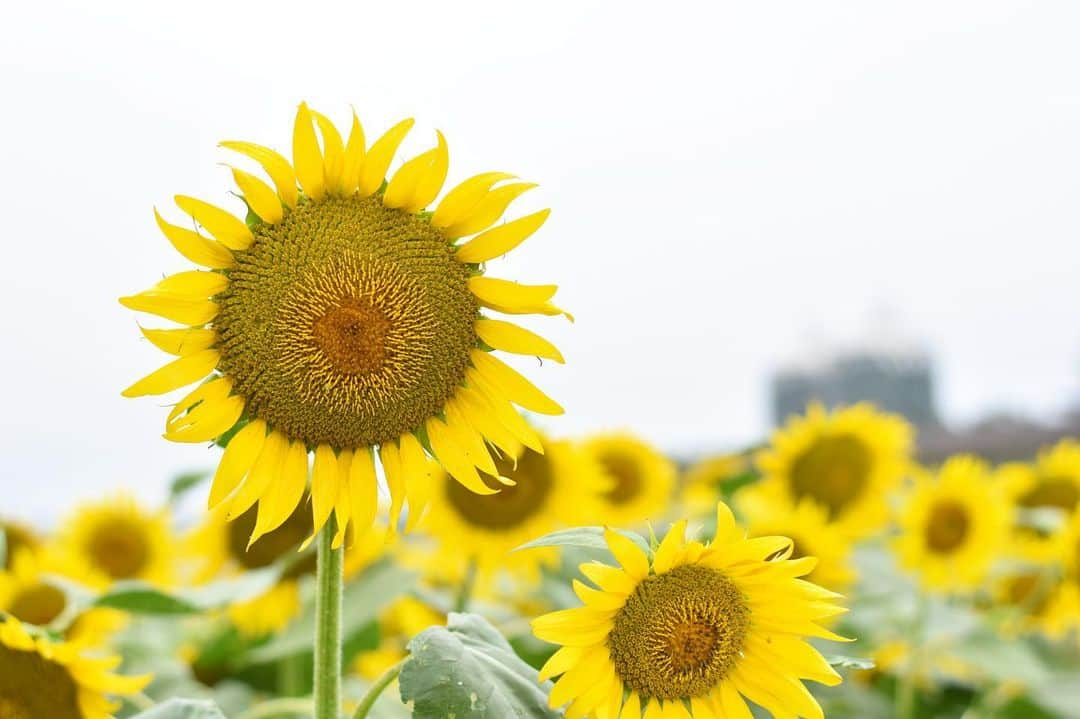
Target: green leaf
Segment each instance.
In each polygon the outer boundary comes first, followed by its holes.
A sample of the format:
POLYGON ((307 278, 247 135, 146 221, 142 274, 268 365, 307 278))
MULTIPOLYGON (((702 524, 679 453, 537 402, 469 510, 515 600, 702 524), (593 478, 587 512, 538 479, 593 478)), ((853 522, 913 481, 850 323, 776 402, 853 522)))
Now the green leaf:
POLYGON ((136 614, 169 615, 178 615, 198 613, 201 609, 192 603, 141 582, 123 582, 116 585, 94 602, 94 606, 119 609, 136 614))
POLYGON ((1016 681, 1028 686, 1039 686, 1045 684, 1049 675, 1048 667, 1030 645, 1023 641, 1005 642, 996 634, 988 629, 984 629, 967 636, 951 648, 950 655, 974 667, 987 677, 999 681, 1016 681))
MULTIPOLYGON (((356 646, 355 640, 370 630, 370 625, 390 602, 410 589, 416 578, 415 573, 387 562, 380 562, 369 567, 356 579, 347 584, 344 591, 342 624, 345 647, 356 646)), ((311 654, 315 623, 314 606, 308 606, 301 617, 289 625, 285 630, 251 652, 247 659, 250 665, 274 661, 299 654, 311 654)))
POLYGON ((200 471, 196 472, 189 472, 181 474, 175 477, 170 484, 169 497, 169 502, 173 503, 179 499, 188 492, 201 484, 210 477, 210 473, 206 471, 200 471))
POLYGON ((851 657, 843 655, 826 655, 825 659, 831 666, 848 669, 863 670, 870 670, 875 668, 876 664, 872 659, 851 657))
POLYGON ((149 710, 138 714, 132 719, 226 719, 225 715, 217 707, 212 701, 179 699, 174 698, 166 701, 149 710))
POLYGON ((413 703, 413 719, 555 719, 563 715, 547 706, 551 682, 538 683, 537 671, 517 657, 511 647, 492 625, 478 615, 451 613, 447 627, 429 628, 409 642, 410 655, 403 666, 398 682, 402 700, 413 703))
POLYGON ((105 594, 93 601, 94 606, 115 608, 137 614, 160 615, 179 615, 199 613, 211 609, 255 598, 273 586, 280 576, 283 567, 274 566, 246 573, 235 578, 222 580, 175 593, 170 593, 142 582, 133 581, 117 583, 105 594))
MULTIPOLYGON (((597 526, 579 527, 555 531, 516 547, 513 552, 540 547, 569 546, 608 551, 608 547, 604 539, 604 528, 597 526)), ((649 540, 631 531, 619 529, 614 529, 619 533, 635 542, 643 551, 650 552, 649 540)))

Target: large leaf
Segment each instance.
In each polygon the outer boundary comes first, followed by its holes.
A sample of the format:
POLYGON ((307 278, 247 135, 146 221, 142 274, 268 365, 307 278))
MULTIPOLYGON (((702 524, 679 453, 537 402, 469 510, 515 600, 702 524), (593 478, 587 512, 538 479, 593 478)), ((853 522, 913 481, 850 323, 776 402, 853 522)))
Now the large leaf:
MULTIPOLYGON (((589 526, 587 527, 577 527, 555 531, 516 547, 513 551, 520 551, 534 548, 547 547, 559 547, 568 546, 607 551, 608 547, 604 539, 604 528, 599 526, 589 526)), ((649 552, 650 548, 648 540, 636 533, 620 529, 614 529, 619 533, 631 539, 644 551, 649 552)))
POLYGON ((273 566, 249 572, 234 578, 221 580, 198 587, 171 593, 142 582, 133 581, 116 583, 108 592, 94 600, 94 606, 115 608, 137 614, 164 615, 178 615, 199 613, 211 609, 255 598, 273 586, 281 576, 282 566, 273 566))
POLYGON ((216 706, 213 702, 200 700, 177 699, 173 698, 166 701, 144 712, 138 714, 132 719, 226 719, 224 714, 216 706))
POLYGON ((403 666, 399 681, 402 701, 412 702, 414 719, 552 719, 563 716, 547 706, 551 682, 539 683, 536 670, 517 657, 511 647, 492 625, 478 615, 451 613, 446 627, 435 627, 424 631, 409 643, 410 656, 403 666))
MULTIPOLYGON (((381 562, 367 568, 356 580, 350 582, 344 590, 342 623, 343 635, 346 644, 369 628, 372 623, 389 603, 409 590, 415 581, 415 573, 387 562, 381 562)), ((302 616, 291 624, 286 630, 251 652, 247 659, 252 664, 274 661, 299 654, 311 653, 315 627, 315 615, 314 606, 308 606, 302 616)))

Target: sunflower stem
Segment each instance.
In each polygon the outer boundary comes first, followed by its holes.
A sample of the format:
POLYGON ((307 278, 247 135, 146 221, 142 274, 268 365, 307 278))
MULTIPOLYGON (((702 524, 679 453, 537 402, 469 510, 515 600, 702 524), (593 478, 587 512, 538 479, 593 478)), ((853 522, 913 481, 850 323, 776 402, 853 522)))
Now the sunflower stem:
POLYGON ((917 673, 921 668, 923 657, 923 643, 925 639, 925 627, 928 608, 925 596, 920 593, 917 599, 910 630, 910 650, 903 674, 896 689, 896 710, 895 715, 900 719, 916 719, 916 687, 917 673))
POLYGON ((343 549, 332 549, 332 540, 337 530, 335 520, 332 516, 318 537, 316 595, 316 622, 314 648, 314 692, 315 708, 314 719, 339 719, 341 702, 341 678, 342 632, 341 626, 343 581, 343 549))
POLYGON ((477 570, 477 563, 475 558, 471 558, 468 563, 454 604, 453 611, 459 613, 465 612, 468 607, 476 580, 477 570))
POLYGON ((371 686, 360 702, 352 719, 365 719, 379 697, 382 693, 399 675, 405 662, 405 658, 386 670, 371 686))

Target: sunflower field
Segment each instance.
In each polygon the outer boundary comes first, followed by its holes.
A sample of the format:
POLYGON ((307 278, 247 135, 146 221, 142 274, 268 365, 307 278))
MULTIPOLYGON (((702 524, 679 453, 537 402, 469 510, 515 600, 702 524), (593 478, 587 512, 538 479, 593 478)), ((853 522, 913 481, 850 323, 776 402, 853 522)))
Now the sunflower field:
POLYGON ((563 364, 559 348, 524 325, 534 316, 574 321, 555 301, 556 287, 491 276, 501 257, 541 231, 549 212, 515 213, 513 202, 536 186, 503 172, 483 172, 451 184, 448 143, 440 132, 420 155, 396 159, 411 119, 371 136, 355 113, 343 125, 300 103, 287 153, 245 140, 225 141, 236 196, 212 202, 184 195, 153 214, 161 235, 183 258, 183 267, 119 303, 138 314, 142 337, 168 356, 159 369, 132 367, 126 398, 165 397, 164 439, 206 447, 205 470, 172 478, 168 504, 149 507, 122 492, 74 507, 53 527, 37 527, 5 509, 0 519, 0 719, 588 719, 1080 718, 1080 442, 1064 439, 1025 462, 995 464, 965 453, 928 467, 916 461, 917 433, 905 419, 865 403, 830 408, 812 403, 753 448, 710 456, 671 457, 647 438, 610 430, 572 437, 558 431, 562 406, 499 357, 518 355, 563 364))

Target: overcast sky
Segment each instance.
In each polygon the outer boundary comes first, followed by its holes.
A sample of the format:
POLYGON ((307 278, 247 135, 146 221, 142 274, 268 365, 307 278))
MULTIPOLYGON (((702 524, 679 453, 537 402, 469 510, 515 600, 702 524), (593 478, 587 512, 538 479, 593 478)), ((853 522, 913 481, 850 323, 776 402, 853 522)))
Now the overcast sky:
POLYGON ((123 485, 155 500, 174 470, 210 466, 217 457, 201 446, 171 445, 160 438, 164 413, 154 399, 122 400, 118 391, 165 359, 138 337, 136 318, 115 300, 186 266, 154 228, 152 206, 168 207, 178 191, 225 203, 231 186, 218 140, 242 137, 288 150, 294 106, 304 98, 342 123, 355 105, 371 135, 406 115, 419 121, 405 148, 427 148, 439 127, 451 143, 451 180, 496 168, 542 184, 520 208, 553 207, 552 220, 521 250, 489 267, 496 276, 561 284, 560 299, 579 319, 574 326, 547 317, 531 325, 563 347, 569 364, 529 368, 529 374, 568 408, 554 432, 630 427, 673 449, 729 445, 758 438, 768 427, 766 377, 781 363, 864 341, 884 313, 898 327, 885 332, 927 345, 938 365, 943 414, 957 423, 1006 407, 1050 418, 1080 396, 1080 85, 1079 5, 1072 2, 847 2, 635 3, 545 2, 225 3, 47 2, 13 4, 0 24, 0 189, 4 250, 0 436, 4 512, 49 518, 78 500, 123 485))

